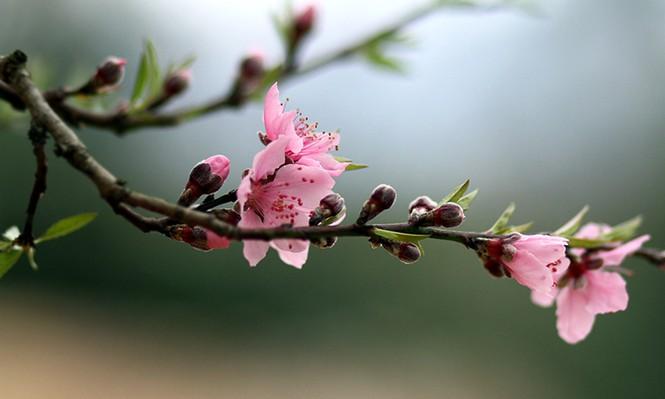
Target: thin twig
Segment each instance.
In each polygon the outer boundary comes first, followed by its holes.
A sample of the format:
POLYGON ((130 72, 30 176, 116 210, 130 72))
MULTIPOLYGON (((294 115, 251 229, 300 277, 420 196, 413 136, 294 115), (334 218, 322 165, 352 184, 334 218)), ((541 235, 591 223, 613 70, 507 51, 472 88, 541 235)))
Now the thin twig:
POLYGON ((30 195, 26 212, 26 217, 23 229, 20 236, 17 241, 20 244, 32 246, 34 243, 34 238, 33 229, 34 219, 39 201, 46 191, 47 185, 46 181, 48 168, 45 150, 46 134, 41 127, 36 124, 32 124, 30 130, 29 136, 33 146, 33 152, 35 156, 36 164, 36 168, 32 190, 30 195))

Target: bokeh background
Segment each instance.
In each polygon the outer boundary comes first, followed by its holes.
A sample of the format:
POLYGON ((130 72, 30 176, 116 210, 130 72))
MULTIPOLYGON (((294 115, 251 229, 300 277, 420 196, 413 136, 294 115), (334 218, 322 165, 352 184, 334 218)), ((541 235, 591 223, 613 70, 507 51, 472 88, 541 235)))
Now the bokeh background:
MULTIPOLYGON (((664 274, 634 258, 626 264, 636 272, 629 282, 631 300, 628 312, 599 317, 591 336, 581 344, 569 347, 556 336, 554 313, 531 305, 527 290, 511 281, 491 279, 471 252, 448 242, 426 242, 426 258, 406 267, 381 251, 371 251, 363 240, 345 239, 329 251, 312 250, 309 262, 301 272, 279 263, 274 253, 254 270, 247 267, 238 244, 226 251, 201 253, 156 235, 142 234, 117 217, 99 199, 93 187, 61 160, 51 156, 48 193, 38 210, 37 229, 43 229, 59 218, 83 211, 99 211, 99 218, 84 231, 38 248, 39 272, 32 272, 24 260, 0 281, 0 395, 4 398, 180 398, 275 398, 487 398, 582 398, 665 397, 664 274)), ((660 1, 554 0, 537 3, 538 12, 451 10, 437 13, 408 28, 418 46, 395 53, 407 61, 408 73, 399 76, 373 69, 361 61, 344 62, 282 86, 282 92, 326 129, 340 128, 343 136, 340 154, 371 166, 340 178, 337 187, 354 213, 373 186, 385 181, 399 190, 397 206, 381 220, 404 220, 407 203, 418 194, 440 196, 468 176, 481 193, 463 226, 471 230, 485 229, 512 199, 518 204, 515 222, 536 221, 536 231, 557 227, 585 204, 592 204, 591 219, 618 223, 641 212, 654 246, 665 247, 665 211, 662 205, 665 138, 665 3, 660 1)), ((227 89, 241 55, 260 48, 269 60, 279 60, 279 42, 271 27, 270 13, 282 9, 281 1, 172 1, 2 0, 0 7, 0 53, 22 48, 32 57, 36 78, 47 86, 76 83, 109 53, 130 59, 125 95, 129 92, 143 39, 153 39, 164 62, 196 53, 193 87, 175 106, 204 100, 227 89)), ((138 190, 175 200, 193 163, 217 152, 233 160, 232 187, 260 146, 255 133, 262 128, 260 103, 241 110, 219 113, 176 128, 144 130, 121 138, 88 128, 80 134, 97 158, 138 190)), ((322 1, 319 25, 303 56, 308 58, 337 47, 391 21, 415 5, 412 1, 322 1)), ((25 133, 25 118, 3 124, 0 139, 0 228, 21 223, 34 167, 25 133)))

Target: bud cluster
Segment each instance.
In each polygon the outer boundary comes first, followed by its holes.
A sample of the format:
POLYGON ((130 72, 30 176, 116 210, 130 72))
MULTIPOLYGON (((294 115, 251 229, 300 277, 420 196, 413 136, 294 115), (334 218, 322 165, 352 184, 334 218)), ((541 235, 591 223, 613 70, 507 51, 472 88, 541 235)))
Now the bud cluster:
POLYGON ((356 222, 359 225, 363 225, 374 218, 382 212, 390 208, 394 204, 396 197, 396 190, 392 187, 382 183, 373 190, 368 200, 364 203, 359 216, 356 222))

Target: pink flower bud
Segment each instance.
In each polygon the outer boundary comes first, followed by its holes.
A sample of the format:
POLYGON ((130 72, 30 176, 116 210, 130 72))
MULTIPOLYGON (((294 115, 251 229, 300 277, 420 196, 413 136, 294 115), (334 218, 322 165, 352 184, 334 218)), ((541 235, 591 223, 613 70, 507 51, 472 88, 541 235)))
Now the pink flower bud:
POLYGON ((331 193, 322 199, 318 207, 314 209, 309 221, 310 226, 318 225, 326 219, 345 214, 346 209, 344 200, 338 193, 331 193))
POLYGON ((265 71, 264 62, 264 58, 262 54, 258 53, 254 53, 249 55, 242 60, 240 66, 240 74, 241 78, 245 81, 252 81, 252 82, 260 80, 263 76, 265 71))
POLYGON ((314 25, 316 18, 317 11, 315 5, 311 4, 307 6, 296 15, 294 21, 294 32, 296 37, 299 38, 310 32, 314 25))
POLYGON ((414 211, 409 218, 410 223, 422 226, 440 226, 449 228, 459 226, 463 221, 465 217, 464 212, 462 207, 456 203, 449 202, 437 207, 434 209, 424 213, 420 214, 414 211))
POLYGON ((198 226, 192 227, 182 224, 180 225, 171 226, 169 230, 169 236, 173 239, 184 242, 197 249, 205 251, 213 249, 222 249, 230 247, 230 241, 227 237, 221 236, 211 231, 198 226))
POLYGON ((385 184, 381 184, 374 189, 371 194, 369 199, 364 204, 356 223, 360 225, 366 224, 369 221, 385 210, 390 208, 394 204, 396 197, 396 192, 394 188, 385 184))
POLYGON ((410 243, 406 243, 390 241, 382 241, 381 245, 389 252, 396 257, 402 262, 406 264, 410 264, 414 263, 419 260, 421 256, 421 252, 417 245, 410 243))
POLYGON ((191 68, 184 68, 176 71, 172 73, 165 79, 163 89, 164 94, 169 97, 175 96, 180 94, 186 90, 189 86, 191 82, 192 76, 191 68))
POLYGON ((408 211, 409 217, 408 221, 412 224, 417 224, 420 215, 425 214, 425 213, 434 209, 437 207, 437 203, 427 196, 420 196, 415 199, 409 204, 408 211))
POLYGON ((195 166, 192 170, 185 188, 178 202, 182 205, 190 205, 194 202, 202 195, 207 194, 211 194, 219 190, 228 176, 230 168, 230 161, 224 156, 220 155, 216 155, 206 159, 195 166))
POLYGON ((96 72, 91 81, 92 87, 96 90, 109 89, 120 84, 124 76, 125 70, 126 60, 121 58, 110 56, 98 67, 96 72))

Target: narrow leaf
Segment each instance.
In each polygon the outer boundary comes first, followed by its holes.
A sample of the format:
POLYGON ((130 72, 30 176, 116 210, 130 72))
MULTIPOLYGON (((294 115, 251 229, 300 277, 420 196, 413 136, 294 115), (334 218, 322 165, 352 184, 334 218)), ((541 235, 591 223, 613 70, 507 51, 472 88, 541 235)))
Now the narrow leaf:
POLYGON ((145 46, 145 52, 147 57, 148 81, 148 93, 150 97, 157 95, 161 90, 162 86, 162 82, 161 71, 158 60, 156 48, 152 42, 153 41, 147 40, 145 46))
POLYGON ((621 242, 629 240, 635 235, 637 230, 641 224, 642 220, 641 216, 638 216, 616 226, 612 227, 612 230, 602 235, 601 238, 610 241, 621 241, 621 242))
POLYGON ((378 228, 374 228, 373 233, 378 236, 391 240, 400 242, 417 243, 431 236, 429 235, 417 234, 403 233, 386 230, 378 228))
POLYGON ((475 189, 475 190, 463 196, 457 201, 456 201, 463 209, 465 211, 469 208, 471 204, 475 199, 478 193, 478 189, 475 189))
POLYGON ((523 233, 527 231, 532 227, 533 223, 534 222, 530 222, 519 225, 512 225, 505 228, 504 231, 497 233, 498 234, 521 233, 523 233))
POLYGON ((490 232, 494 234, 500 234, 499 232, 506 228, 507 225, 515 210, 515 203, 510 203, 509 205, 503 212, 494 224, 490 229, 490 232))
POLYGON ((85 213, 62 219, 51 226, 47 230, 42 236, 35 240, 36 243, 39 243, 68 235, 82 228, 93 220, 94 220, 97 215, 96 213, 85 213))
POLYGON ((347 171, 351 171, 356 170, 368 168, 368 165, 364 164, 357 164, 351 163, 347 165, 345 170, 347 171))
POLYGON ((141 99, 146 88, 146 85, 149 78, 148 75, 148 61, 146 52, 144 50, 141 55, 135 83, 133 88, 131 97, 130 102, 132 105, 137 103, 141 99))
POLYGON ((611 241, 604 239, 585 239, 573 237, 569 238, 568 246, 571 248, 596 248, 600 247, 609 243, 611 241))
POLYGON ((20 258, 22 254, 22 250, 12 250, 5 252, 0 252, 0 278, 6 274, 16 263, 20 258))
POLYGON ((589 207, 590 206, 586 205, 572 218, 566 223, 554 232, 553 235, 568 237, 573 235, 580 227, 584 218, 589 211, 589 207))
POLYGON ((468 189, 470 182, 469 178, 462 183, 458 186, 451 192, 442 198, 439 205, 449 202, 457 202, 465 194, 468 189))

